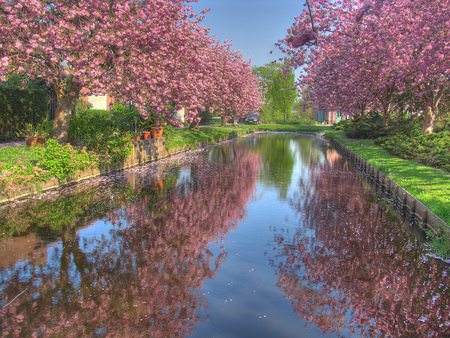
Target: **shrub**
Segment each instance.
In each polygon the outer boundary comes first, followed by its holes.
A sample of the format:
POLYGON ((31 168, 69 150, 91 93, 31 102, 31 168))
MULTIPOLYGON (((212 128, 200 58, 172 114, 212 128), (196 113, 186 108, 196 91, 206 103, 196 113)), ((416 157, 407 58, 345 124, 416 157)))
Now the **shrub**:
POLYGON ((108 136, 110 137, 105 137, 103 142, 98 145, 96 151, 98 154, 99 164, 103 165, 108 164, 122 163, 126 159, 127 155, 131 153, 132 146, 128 139, 124 139, 117 134, 112 134, 108 136))
POLYGON ((354 117, 353 119, 342 121, 336 125, 338 127, 337 131, 338 130, 342 129, 347 137, 354 139, 374 139, 386 135, 386 128, 383 124, 383 120, 382 116, 377 113, 368 113, 367 115, 354 117))
POLYGON ((112 126, 114 131, 119 132, 123 135, 127 132, 135 131, 135 119, 137 119, 137 129, 139 129, 139 121, 141 120, 141 116, 139 112, 135 109, 127 109, 121 110, 113 110, 112 122, 112 126))
POLYGON ((85 147, 80 150, 75 148, 70 145, 62 145, 53 139, 49 139, 38 155, 38 166, 49 173, 43 178, 47 178, 53 176, 63 180, 74 175, 75 171, 93 167, 97 161, 97 157, 94 153, 87 152, 85 147))
POLYGON ((406 159, 410 159, 415 160, 423 164, 439 168, 450 171, 450 152, 447 150, 450 149, 450 132, 448 130, 426 135, 409 133, 413 135, 407 135, 399 133, 387 137, 379 138, 375 143, 386 149, 393 155, 406 159))
POLYGON ((78 98, 76 101, 74 111, 75 109, 75 116, 77 116, 87 110, 93 108, 93 105, 86 100, 87 99, 78 98))
POLYGON ((69 126, 68 136, 70 143, 77 145, 91 146, 102 142, 105 137, 113 132, 113 124, 110 112, 105 110, 86 110, 78 115, 79 116, 72 117, 69 126))
POLYGON ((308 126, 312 125, 316 125, 316 121, 313 120, 308 118, 291 118, 286 122, 287 124, 300 125, 304 125, 308 126))

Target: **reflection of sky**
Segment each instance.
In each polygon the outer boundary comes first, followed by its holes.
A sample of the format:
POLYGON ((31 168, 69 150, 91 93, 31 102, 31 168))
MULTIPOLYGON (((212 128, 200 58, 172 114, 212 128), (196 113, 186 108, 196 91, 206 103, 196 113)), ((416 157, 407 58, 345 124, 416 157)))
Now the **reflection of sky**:
POLYGON ((213 337, 222 335, 226 337, 306 337, 322 336, 319 329, 305 329, 306 321, 299 320, 298 315, 293 312, 291 304, 277 286, 278 278, 275 268, 270 268, 268 260, 274 255, 272 244, 275 229, 286 229, 297 226, 299 221, 292 209, 286 204, 278 200, 276 191, 266 189, 260 184, 256 195, 261 197, 248 204, 248 216, 239 226, 236 232, 229 233, 225 242, 212 246, 211 250, 216 256, 221 252, 220 247, 224 247, 228 255, 213 280, 208 280, 203 284, 202 292, 207 298, 207 309, 200 313, 204 319, 208 316, 208 320, 203 320, 196 330, 195 337, 213 337))

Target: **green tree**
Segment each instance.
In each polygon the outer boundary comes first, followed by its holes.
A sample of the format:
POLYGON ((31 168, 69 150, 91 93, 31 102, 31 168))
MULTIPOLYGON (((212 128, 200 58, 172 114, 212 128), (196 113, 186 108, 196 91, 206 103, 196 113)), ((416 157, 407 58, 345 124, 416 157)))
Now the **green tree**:
POLYGON ((263 66, 254 68, 253 73, 260 79, 262 87, 264 91, 264 106, 261 113, 261 119, 265 122, 273 122, 282 121, 286 122, 290 117, 291 112, 296 99, 296 90, 293 89, 294 85, 295 77, 293 69, 282 63, 271 63, 263 66))

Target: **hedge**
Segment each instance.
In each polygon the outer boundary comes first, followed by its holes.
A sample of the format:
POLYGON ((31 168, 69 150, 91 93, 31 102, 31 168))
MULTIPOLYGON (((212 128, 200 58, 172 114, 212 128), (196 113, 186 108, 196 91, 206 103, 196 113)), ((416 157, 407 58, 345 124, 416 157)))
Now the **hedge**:
POLYGON ((16 132, 23 128, 25 123, 31 123, 35 125, 47 119, 48 115, 48 110, 49 94, 43 89, 25 89, 25 90, 5 88, 0 88, 0 141, 14 139, 16 132))

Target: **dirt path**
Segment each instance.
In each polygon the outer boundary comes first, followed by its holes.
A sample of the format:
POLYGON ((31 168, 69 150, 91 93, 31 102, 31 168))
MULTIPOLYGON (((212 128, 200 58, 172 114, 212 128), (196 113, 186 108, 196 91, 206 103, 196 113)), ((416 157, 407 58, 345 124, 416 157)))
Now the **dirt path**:
POLYGON ((0 149, 2 149, 6 147, 16 147, 21 146, 22 148, 25 144, 25 141, 15 141, 17 142, 1 143, 0 144, 0 149))

